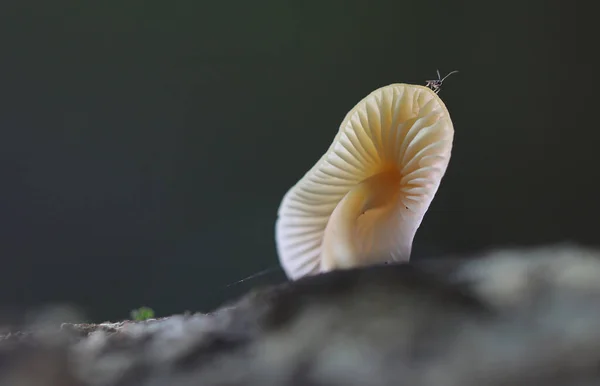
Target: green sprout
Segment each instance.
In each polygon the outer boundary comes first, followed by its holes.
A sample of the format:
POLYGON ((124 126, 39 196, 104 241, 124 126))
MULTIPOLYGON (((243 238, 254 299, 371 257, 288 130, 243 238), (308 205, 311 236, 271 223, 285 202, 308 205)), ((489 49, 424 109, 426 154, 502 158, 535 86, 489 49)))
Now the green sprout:
POLYGON ((147 307, 140 307, 140 308, 132 310, 130 314, 132 319, 136 321, 143 321, 154 318, 154 312, 151 308, 147 307))

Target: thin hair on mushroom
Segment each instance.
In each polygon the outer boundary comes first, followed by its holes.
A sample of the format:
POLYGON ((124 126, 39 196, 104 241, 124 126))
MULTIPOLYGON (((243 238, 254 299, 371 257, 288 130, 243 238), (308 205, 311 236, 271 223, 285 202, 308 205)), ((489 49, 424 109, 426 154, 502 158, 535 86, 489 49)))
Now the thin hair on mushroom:
POLYGON ((294 280, 303 276, 335 270, 394 261, 409 261, 414 236, 438 189, 450 159, 454 133, 453 124, 447 108, 435 91, 425 86, 400 83, 388 85, 373 91, 348 112, 329 148, 321 158, 285 195, 279 207, 275 230, 276 246, 280 263, 289 279, 294 280))

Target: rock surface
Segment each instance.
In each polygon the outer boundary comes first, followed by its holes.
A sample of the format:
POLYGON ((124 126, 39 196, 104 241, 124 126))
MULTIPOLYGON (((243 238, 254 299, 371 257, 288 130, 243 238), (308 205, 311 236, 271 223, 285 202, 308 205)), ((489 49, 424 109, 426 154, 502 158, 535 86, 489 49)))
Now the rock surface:
POLYGON ((255 291, 213 313, 181 315, 142 322, 105 323, 96 325, 62 324, 60 328, 39 327, 0 336, 0 386, 117 386, 266 385, 349 386, 359 385, 464 386, 525 385, 529 386, 600 385, 600 251, 565 245, 534 249, 494 251, 474 257, 433 259, 408 265, 390 265, 334 272, 255 291))

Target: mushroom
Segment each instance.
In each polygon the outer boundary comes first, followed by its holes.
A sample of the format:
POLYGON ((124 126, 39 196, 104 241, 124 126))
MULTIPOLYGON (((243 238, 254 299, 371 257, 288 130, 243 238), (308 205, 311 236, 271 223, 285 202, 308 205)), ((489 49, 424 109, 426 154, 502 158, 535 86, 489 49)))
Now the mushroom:
POLYGON ((453 125, 447 108, 435 92, 424 86, 408 84, 391 84, 374 91, 362 100, 347 114, 327 152, 285 195, 281 203, 276 224, 276 245, 280 262, 289 279, 294 280, 306 275, 392 261, 409 261, 414 237, 437 191, 450 159, 454 133, 453 125))

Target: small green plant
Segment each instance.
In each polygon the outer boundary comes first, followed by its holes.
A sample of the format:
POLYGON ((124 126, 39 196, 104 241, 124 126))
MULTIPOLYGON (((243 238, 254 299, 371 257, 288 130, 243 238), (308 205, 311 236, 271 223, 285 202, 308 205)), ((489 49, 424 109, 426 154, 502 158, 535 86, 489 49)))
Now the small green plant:
POLYGON ((143 321, 154 318, 154 312, 151 308, 147 307, 140 307, 140 308, 132 310, 130 313, 132 319, 136 321, 143 321))

